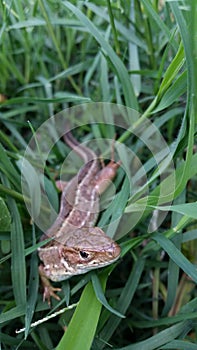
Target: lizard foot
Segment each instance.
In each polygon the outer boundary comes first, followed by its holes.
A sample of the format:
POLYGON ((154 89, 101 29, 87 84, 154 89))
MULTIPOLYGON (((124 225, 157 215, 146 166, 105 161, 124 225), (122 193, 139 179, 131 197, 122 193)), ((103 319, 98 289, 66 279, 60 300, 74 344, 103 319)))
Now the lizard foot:
POLYGON ((52 297, 59 301, 60 300, 61 300, 60 298, 55 292, 61 291, 61 288, 57 288, 53 287, 50 283, 50 285, 44 286, 43 299, 43 301, 47 300, 48 301, 48 305, 51 306, 51 297, 52 297))
POLYGON ((56 288, 52 286, 49 280, 45 274, 43 270, 43 265, 40 265, 39 268, 39 273, 42 283, 44 289, 43 296, 43 301, 47 300, 48 301, 48 305, 51 306, 51 297, 52 297, 59 301, 60 299, 61 301, 60 297, 54 292, 58 292, 61 291, 61 288, 56 288))

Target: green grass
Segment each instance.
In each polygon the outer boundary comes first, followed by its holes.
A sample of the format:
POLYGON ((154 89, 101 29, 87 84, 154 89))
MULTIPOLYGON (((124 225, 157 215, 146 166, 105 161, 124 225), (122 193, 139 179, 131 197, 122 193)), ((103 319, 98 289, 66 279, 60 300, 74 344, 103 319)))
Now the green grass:
MULTIPOLYGON (((197 290, 195 285, 197 281, 196 263, 197 213, 196 207, 197 159, 196 150, 197 68, 197 6, 194 1, 91 1, 47 1, 41 0, 30 2, 20 1, 5 1, 0 3, 1 24, 0 35, 0 238, 1 247, 0 254, 0 340, 2 349, 66 349, 73 350, 122 349, 129 350, 146 349, 196 349, 197 290), (42 299, 42 291, 39 285, 37 248, 43 231, 37 216, 40 207, 48 222, 50 209, 32 171, 44 167, 47 195, 53 203, 54 208, 58 208, 58 194, 54 185, 54 179, 62 171, 71 175, 76 174, 75 157, 71 158, 65 169, 60 168, 69 150, 61 140, 52 145, 49 155, 40 147, 39 134, 48 142, 49 129, 55 135, 54 124, 44 124, 50 117, 67 108, 78 127, 75 136, 82 141, 96 139, 100 154, 106 155, 111 145, 105 146, 104 139, 116 140, 117 159, 121 159, 122 165, 114 182, 118 192, 112 201, 108 201, 112 193, 107 191, 102 202, 105 209, 99 217, 98 225, 104 227, 107 234, 118 240, 122 249, 120 261, 108 267, 58 283, 62 288, 60 303, 53 300, 51 309, 42 299), (32 136, 37 136, 36 158, 27 157, 26 148, 32 136), (32 327, 31 323, 41 320, 63 308, 64 312, 32 327), (25 192, 21 185, 21 171, 32 192, 25 192), (34 216, 32 220, 26 206, 31 204, 34 216), (26 159, 25 167, 21 167, 24 154, 26 159), (16 330, 24 327, 25 331, 15 334, 16 330), (47 167, 43 166, 44 157, 47 157, 47 167)), ((58 115, 55 119, 57 130, 58 115)))

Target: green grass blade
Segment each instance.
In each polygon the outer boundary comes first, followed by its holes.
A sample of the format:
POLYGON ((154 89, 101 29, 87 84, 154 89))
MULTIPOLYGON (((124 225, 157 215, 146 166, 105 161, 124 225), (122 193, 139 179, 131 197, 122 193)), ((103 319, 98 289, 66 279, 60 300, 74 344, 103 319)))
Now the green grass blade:
POLYGON ((129 186, 129 182, 127 178, 126 177, 122 186, 122 190, 116 195, 114 199, 110 204, 102 216, 101 221, 100 219, 98 225, 102 227, 102 226, 107 225, 110 219, 110 224, 106 232, 108 236, 112 237, 113 238, 114 237, 114 233, 117 227, 122 214, 126 205, 128 198, 130 189, 129 186))
MULTIPOLYGON (((101 310, 102 305, 97 299, 91 282, 89 282, 84 289, 82 294, 78 305, 72 318, 70 322, 67 330, 55 350, 63 350, 67 349, 78 350, 90 350, 91 346, 94 336, 98 322, 101 310)), ((101 284, 103 289, 105 289, 107 278, 107 274, 103 273, 101 277, 101 284)))
POLYGON ((12 216, 13 220, 11 226, 11 243, 12 253, 11 266, 12 276, 13 290, 15 298, 17 305, 24 304, 26 303, 26 272, 25 257, 24 242, 24 238, 20 215, 16 204, 13 199, 9 199, 8 203, 10 211, 12 212, 12 216))
POLYGON ((112 65, 122 84, 122 88, 124 93, 125 101, 127 106, 137 110, 138 108, 138 104, 129 75, 122 61, 115 53, 113 49, 107 42, 93 23, 75 6, 69 2, 67 1, 63 1, 62 4, 72 11, 79 19, 83 24, 86 29, 93 35, 96 40, 100 45, 102 49, 107 55, 109 58, 112 65))
POLYGON ((8 157, 5 150, 1 144, 0 145, 0 168, 1 170, 6 176, 9 180, 16 188, 16 189, 20 189, 20 177, 19 173, 18 173, 8 157))
POLYGON ((172 341, 165 345, 160 348, 161 350, 163 349, 174 350, 172 349, 178 350, 176 349, 183 350, 196 350, 197 348, 196 344, 189 342, 181 340, 176 340, 172 341))
POLYGON ((168 328, 149 338, 145 341, 142 341, 133 345, 125 346, 127 347, 118 348, 115 350, 143 350, 141 349, 152 350, 161 349, 161 346, 167 343, 171 340, 173 340, 182 334, 182 333, 187 332, 191 329, 191 325, 192 325, 191 321, 185 321, 187 322, 182 322, 168 328))
MULTIPOLYGON (((151 19, 156 23, 158 27, 161 32, 165 33, 166 37, 168 41, 171 40, 171 33, 169 29, 161 19, 161 18, 159 15, 155 10, 153 6, 154 6, 151 2, 146 0, 142 0, 141 2, 142 2, 148 13, 151 19)), ((177 42, 174 40, 172 40, 172 45, 173 45, 176 50, 177 48, 177 42)))
POLYGON ((159 210, 166 211, 170 211, 182 214, 183 215, 196 219, 197 219, 197 202, 193 202, 195 203, 188 203, 180 204, 169 206, 155 206, 154 208, 159 210))
POLYGON ((0 231, 6 231, 10 229, 11 220, 11 216, 9 211, 3 199, 3 198, 0 197, 0 231))
POLYGON ((36 104, 39 103, 45 103, 43 104, 49 103, 68 102, 76 102, 80 103, 80 101, 83 102, 90 102, 91 100, 92 99, 88 98, 74 94, 65 92, 61 91, 63 92, 56 93, 57 97, 50 98, 40 97, 36 97, 32 96, 28 97, 24 96, 22 97, 18 97, 12 98, 4 102, 2 105, 7 106, 24 103, 32 103, 32 102, 36 104))
MULTIPOLYGON (((179 281, 179 266, 171 259, 170 259, 168 267, 168 283, 167 296, 165 302, 164 308, 162 312, 162 316, 167 315, 170 310, 172 307, 175 300, 176 295, 175 295, 174 291, 177 290, 179 281)), ((175 238, 174 236, 173 242, 178 249, 180 250, 183 237, 181 229, 179 233, 175 238)), ((172 228, 176 226, 177 226, 181 219, 181 214, 174 212, 172 214, 172 221, 171 226, 172 228)), ((177 199, 174 203, 177 204, 182 202, 185 201, 185 190, 177 199)))
MULTIPOLYGON (((32 253, 30 264, 30 273, 29 280, 28 293, 28 297, 26 306, 25 323, 25 339, 27 338, 31 324, 34 313, 34 310, 36 305, 38 289, 39 284, 38 263, 37 250, 32 253)), ((35 232, 35 228, 33 225, 32 228, 32 233, 33 237, 32 242, 34 245, 36 242, 35 232)))
POLYGON ((167 69, 165 73, 161 84, 158 93, 158 98, 159 98, 165 93, 172 83, 173 81, 177 76, 185 61, 184 50, 184 49, 181 43, 175 56, 170 64, 167 69))
MULTIPOLYGON (((193 1, 190 5, 190 11, 181 11, 181 7, 180 7, 178 2, 170 2, 171 7, 178 24, 179 25, 184 47, 186 62, 188 70, 188 87, 187 102, 186 111, 189 121, 189 126, 190 124, 188 135, 188 142, 186 158, 186 165, 183 174, 183 176, 180 182, 181 187, 181 181, 184 181, 188 175, 189 170, 191 165, 191 162, 193 151, 194 138, 196 118, 197 98, 196 92, 197 90, 197 80, 196 82, 197 75, 196 70, 197 58, 195 53, 196 51, 196 40, 193 39, 195 36, 197 24, 197 14, 196 5, 193 1), (193 29, 193 33, 188 36, 188 32, 192 31, 193 29)), ((188 4, 184 1, 185 9, 186 9, 188 4)))
POLYGON ((153 113, 156 113, 163 110, 168 107, 172 104, 177 101, 178 98, 186 92, 187 88, 187 73, 185 70, 177 79, 173 84, 172 86, 168 88, 162 97, 161 100, 157 106, 154 110, 153 113))
MULTIPOLYGON (((117 308, 121 313, 125 314, 128 308, 131 303, 143 271, 145 263, 145 261, 143 258, 139 258, 137 262, 136 261, 127 280, 127 282, 121 292, 121 294, 117 303, 117 308)), ((114 315, 111 315, 108 320, 105 326, 101 331, 99 335, 101 339, 102 339, 106 342, 108 342, 112 335, 118 327, 121 321, 121 319, 117 317, 114 317, 114 315)), ((103 346, 101 343, 100 347, 103 348, 103 346)))
MULTIPOLYGON (((131 32, 130 28, 127 28, 122 22, 115 19, 114 23, 119 33, 121 33, 124 39, 128 40, 128 41, 133 43, 138 47, 144 50, 145 52, 147 49, 147 48, 145 44, 140 38, 136 36, 134 32, 131 33, 131 32)), ((106 13, 104 12, 102 7, 95 4, 89 2, 85 4, 88 9, 89 9, 100 17, 104 18, 107 22, 111 22, 110 21, 107 11, 106 13)))
POLYGON ((0 338, 3 345, 4 343, 6 347, 7 344, 7 348, 12 349, 19 349, 23 347, 23 348, 32 350, 34 348, 34 344, 33 341, 26 341, 19 339, 17 339, 16 335, 12 336, 4 334, 5 333, 0 332, 0 338))
POLYGON ((22 177, 21 179, 23 187, 23 194, 30 197, 31 199, 31 203, 29 209, 30 213, 31 211, 32 218, 37 218, 38 215, 39 217, 41 202, 41 191, 40 187, 39 178, 34 168, 29 161, 24 158, 20 159, 17 163, 22 173, 22 177), (25 189, 28 188, 28 190, 25 189))
POLYGON ((101 286, 100 281, 98 277, 95 273, 92 273, 92 274, 91 278, 93 287, 97 298, 102 305, 112 313, 117 316, 121 318, 125 318, 126 317, 119 312, 111 307, 107 301, 104 294, 101 286))
POLYGON ((20 304, 20 305, 17 306, 12 308, 12 309, 5 312, 1 313, 0 318, 0 324, 3 324, 8 322, 19 317, 23 316, 25 313, 25 305, 20 304))
POLYGON ((197 283, 197 271, 194 265, 181 253, 179 249, 177 249, 173 242, 164 236, 164 235, 157 233, 158 234, 154 234, 152 237, 166 252, 175 263, 196 283, 197 283))

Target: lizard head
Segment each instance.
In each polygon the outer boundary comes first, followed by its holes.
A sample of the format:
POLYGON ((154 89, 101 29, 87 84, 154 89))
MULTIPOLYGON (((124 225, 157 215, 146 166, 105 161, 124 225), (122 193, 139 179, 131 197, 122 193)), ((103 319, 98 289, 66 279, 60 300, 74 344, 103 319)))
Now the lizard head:
POLYGON ((72 276, 85 273, 91 270, 109 265, 118 259, 120 255, 120 246, 109 237, 98 227, 84 227, 82 228, 77 228, 73 233, 66 241, 63 246, 61 243, 56 246, 50 247, 51 250, 47 256, 46 251, 44 255, 39 251, 40 258, 44 263, 44 269, 47 277, 54 281, 59 281, 64 280, 72 276), (52 259, 52 255, 54 255, 54 259, 52 259))

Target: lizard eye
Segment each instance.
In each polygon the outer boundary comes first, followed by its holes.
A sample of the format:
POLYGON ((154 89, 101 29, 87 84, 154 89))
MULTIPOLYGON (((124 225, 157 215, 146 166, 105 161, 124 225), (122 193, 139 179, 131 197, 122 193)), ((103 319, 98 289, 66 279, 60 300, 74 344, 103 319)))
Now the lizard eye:
POLYGON ((79 253, 80 253, 81 258, 86 259, 89 257, 89 254, 84 251, 80 251, 79 253))

